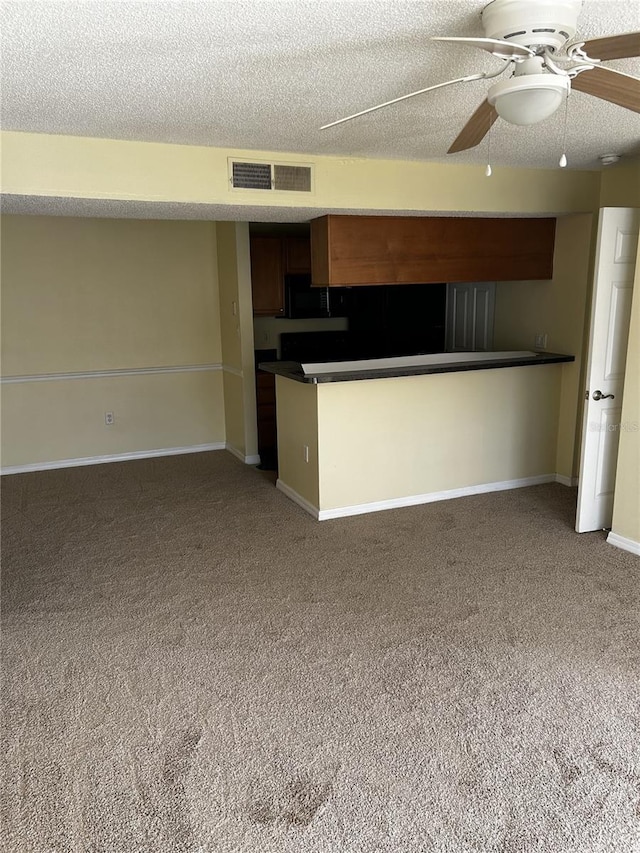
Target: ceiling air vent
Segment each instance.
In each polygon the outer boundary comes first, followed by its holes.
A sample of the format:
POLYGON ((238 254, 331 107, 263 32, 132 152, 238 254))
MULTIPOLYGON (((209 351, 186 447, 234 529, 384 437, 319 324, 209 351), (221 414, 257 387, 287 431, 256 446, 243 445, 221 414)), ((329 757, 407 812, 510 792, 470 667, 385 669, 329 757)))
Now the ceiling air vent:
POLYGON ((302 166, 280 165, 276 164, 274 167, 274 189, 279 190, 290 191, 311 192, 311 168, 307 166, 302 166))
POLYGON ((312 192, 312 166, 258 162, 230 161, 230 182, 233 189, 265 190, 291 192, 312 192))
POLYGON ((232 162, 232 187, 237 188, 271 190, 272 186, 271 171, 271 166, 267 164, 239 162, 232 162))

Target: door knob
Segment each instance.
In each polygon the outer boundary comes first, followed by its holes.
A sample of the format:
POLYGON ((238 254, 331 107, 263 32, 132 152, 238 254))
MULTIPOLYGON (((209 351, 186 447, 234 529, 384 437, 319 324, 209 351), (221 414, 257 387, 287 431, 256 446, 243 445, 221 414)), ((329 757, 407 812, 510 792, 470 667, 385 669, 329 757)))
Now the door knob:
POLYGON ((593 400, 598 401, 602 399, 606 399, 609 398, 614 399, 614 394, 604 394, 599 390, 595 390, 592 395, 593 400))

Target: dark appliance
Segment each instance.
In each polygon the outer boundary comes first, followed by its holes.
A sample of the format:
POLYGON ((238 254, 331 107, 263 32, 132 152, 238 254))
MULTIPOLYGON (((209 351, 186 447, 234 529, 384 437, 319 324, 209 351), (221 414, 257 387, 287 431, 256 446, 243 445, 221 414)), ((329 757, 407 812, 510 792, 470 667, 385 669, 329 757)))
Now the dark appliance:
POLYGON ((348 316, 348 296, 349 290, 345 288, 311 287, 311 276, 307 274, 299 274, 297 275, 285 275, 285 317, 292 319, 340 317, 348 316))
POLYGON ((390 357, 443 352, 445 344, 446 284, 428 284, 353 287, 349 317, 349 330, 352 337, 352 348, 360 358, 390 357))

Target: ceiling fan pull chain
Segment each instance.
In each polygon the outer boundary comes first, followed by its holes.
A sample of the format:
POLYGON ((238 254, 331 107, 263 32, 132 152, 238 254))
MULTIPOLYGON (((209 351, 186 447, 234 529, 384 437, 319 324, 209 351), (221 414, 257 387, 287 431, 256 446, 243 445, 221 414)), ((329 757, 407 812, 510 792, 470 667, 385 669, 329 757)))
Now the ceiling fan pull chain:
POLYGON ((489 122, 489 128, 487 132, 487 163, 485 171, 485 177, 492 177, 491 156, 491 139, 493 122, 489 122))
POLYGON ((559 162, 559 167, 564 169, 567 165, 566 148, 568 120, 568 106, 570 90, 568 88, 565 98, 564 123, 563 132, 562 153, 559 162))

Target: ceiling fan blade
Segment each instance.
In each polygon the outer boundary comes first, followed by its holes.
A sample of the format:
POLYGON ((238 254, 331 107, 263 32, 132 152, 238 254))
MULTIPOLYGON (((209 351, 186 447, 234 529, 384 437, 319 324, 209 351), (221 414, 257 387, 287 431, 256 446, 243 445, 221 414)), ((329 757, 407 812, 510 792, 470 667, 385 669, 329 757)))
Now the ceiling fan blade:
POLYGON ((640 112, 640 79, 605 67, 598 66, 580 73, 571 80, 571 88, 611 102, 635 112, 640 112))
POLYGON ((488 132, 495 121, 498 117, 498 114, 494 107, 485 99, 474 113, 463 129, 450 147, 447 153, 454 153, 474 147, 479 144, 488 132))
POLYGON ((324 125, 319 129, 323 130, 351 120, 394 104, 414 97, 421 94, 461 82, 468 82, 483 79, 494 76, 493 74, 480 73, 478 74, 470 75, 441 83, 430 86, 399 97, 366 109, 359 112, 324 125))
POLYGON ((620 59, 640 56, 640 32, 632 32, 613 36, 599 38, 590 40, 584 43, 583 51, 590 57, 594 59, 607 60, 620 59))
POLYGON ((502 59, 526 59, 535 55, 533 51, 524 46, 501 39, 485 38, 451 37, 432 37, 431 40, 456 43, 485 50, 502 59))

